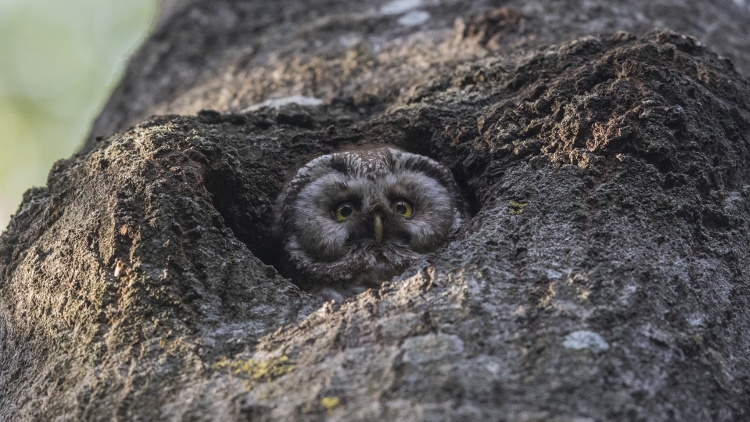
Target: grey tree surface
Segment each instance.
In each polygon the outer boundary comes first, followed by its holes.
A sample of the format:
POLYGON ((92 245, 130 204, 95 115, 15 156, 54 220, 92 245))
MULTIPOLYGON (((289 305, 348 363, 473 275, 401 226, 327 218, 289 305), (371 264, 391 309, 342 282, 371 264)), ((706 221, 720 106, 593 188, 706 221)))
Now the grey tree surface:
POLYGON ((11 420, 503 420, 511 421, 742 420, 750 417, 750 98, 747 1, 679 2, 401 0, 397 1, 219 1, 187 3, 171 8, 133 59, 79 154, 54 165, 46 187, 30 189, 0 241, 0 419, 11 420), (271 234, 276 198, 290 172, 314 156, 347 147, 384 143, 429 156, 450 168, 475 210, 471 221, 448 246, 387 284, 343 302, 324 303, 300 290, 277 272, 279 248, 271 234))

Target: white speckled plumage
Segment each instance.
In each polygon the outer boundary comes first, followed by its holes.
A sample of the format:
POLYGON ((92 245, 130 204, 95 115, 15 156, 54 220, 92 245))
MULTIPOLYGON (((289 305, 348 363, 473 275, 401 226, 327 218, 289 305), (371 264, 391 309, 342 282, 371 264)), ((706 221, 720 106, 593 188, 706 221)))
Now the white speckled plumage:
POLYGON ((304 288, 327 299, 342 299, 378 285, 398 274, 410 265, 445 244, 467 219, 466 205, 449 170, 432 159, 390 147, 333 153, 316 158, 302 167, 284 189, 277 202, 280 210, 274 230, 280 235, 286 252, 289 271, 295 281, 304 288), (343 203, 352 204, 352 213, 341 221, 337 220, 334 210, 343 203), (395 204, 405 200, 414 212, 407 218, 395 204), (382 221, 381 237, 375 236, 376 217, 382 221))

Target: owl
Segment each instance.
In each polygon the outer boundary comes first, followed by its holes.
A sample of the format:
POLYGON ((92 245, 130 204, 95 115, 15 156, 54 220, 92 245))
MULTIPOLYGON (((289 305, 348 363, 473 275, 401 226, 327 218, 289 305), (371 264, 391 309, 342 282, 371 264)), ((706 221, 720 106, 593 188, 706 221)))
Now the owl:
POLYGON ((449 170, 432 159, 391 147, 380 147, 370 149, 339 152, 318 157, 303 166, 286 185, 277 201, 278 218, 275 223, 275 231, 280 238, 286 253, 286 271, 301 288, 327 299, 341 300, 380 285, 446 243, 455 234, 467 217, 467 206, 449 170))

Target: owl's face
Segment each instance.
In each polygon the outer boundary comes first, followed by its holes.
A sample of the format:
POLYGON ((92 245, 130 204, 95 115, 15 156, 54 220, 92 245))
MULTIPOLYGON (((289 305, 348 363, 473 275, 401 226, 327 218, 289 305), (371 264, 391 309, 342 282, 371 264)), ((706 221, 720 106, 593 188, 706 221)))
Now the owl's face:
POLYGON ((305 165, 288 184, 279 199, 281 213, 277 229, 281 232, 290 264, 301 273, 298 278, 313 289, 330 289, 354 293, 393 277, 419 258, 443 245, 459 228, 466 216, 464 203, 449 170, 429 158, 386 147, 371 150, 336 153, 319 157, 305 165))

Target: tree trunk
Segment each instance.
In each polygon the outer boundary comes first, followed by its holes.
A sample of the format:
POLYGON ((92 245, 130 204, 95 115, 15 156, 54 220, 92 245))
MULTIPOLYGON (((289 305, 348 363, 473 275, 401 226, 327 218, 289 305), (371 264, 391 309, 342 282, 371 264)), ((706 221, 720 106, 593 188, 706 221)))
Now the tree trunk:
POLYGON ((173 9, 133 59, 80 154, 54 164, 46 187, 29 190, 0 242, 0 418, 7 420, 499 420, 516 421, 683 420, 730 421, 750 418, 750 105, 750 51, 746 50, 750 11, 744 1, 687 4, 680 2, 494 2, 402 0, 392 2, 310 1, 216 1, 173 9), (386 143, 432 157, 449 167, 474 207, 474 217, 449 245, 392 281, 341 303, 322 303, 277 274, 279 250, 270 231, 276 199, 288 174, 314 156, 349 146, 386 143))

